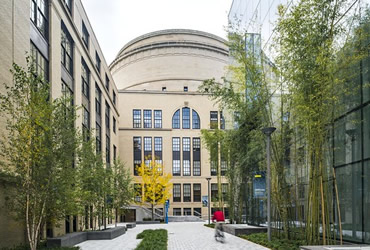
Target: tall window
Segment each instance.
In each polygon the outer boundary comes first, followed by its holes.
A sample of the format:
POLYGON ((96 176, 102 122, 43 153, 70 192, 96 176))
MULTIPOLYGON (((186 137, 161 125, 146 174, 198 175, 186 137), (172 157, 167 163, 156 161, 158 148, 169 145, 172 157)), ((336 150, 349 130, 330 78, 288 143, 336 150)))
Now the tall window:
POLYGON ((191 174, 190 157, 190 138, 188 137, 184 137, 183 140, 183 176, 190 176, 191 174))
POLYGON ((101 60, 99 56, 97 51, 95 51, 96 63, 96 67, 99 73, 100 73, 101 67, 101 60))
POLYGON ((234 118, 233 116, 234 120, 234 126, 233 124, 234 129, 238 129, 239 127, 240 113, 241 112, 235 111, 234 114, 234 118))
POLYGON ((116 94, 113 90, 113 104, 116 105, 117 99, 116 94))
POLYGON ((117 154, 116 156, 117 152, 117 149, 115 145, 113 145, 113 160, 116 161, 116 158, 117 154))
POLYGON ((87 48, 89 48, 89 34, 87 28, 82 20, 82 39, 87 48))
POLYGON ((152 137, 144 137, 144 156, 145 164, 149 166, 150 166, 152 158, 152 137))
POLYGON ((90 72, 87 65, 84 60, 85 59, 81 58, 82 61, 81 66, 81 70, 82 88, 82 92, 87 99, 89 100, 90 86, 90 72))
POLYGON ((218 200, 218 184, 216 183, 212 183, 211 186, 211 201, 214 202, 218 200))
POLYGON ((83 107, 83 123, 82 121, 83 129, 83 136, 85 141, 89 140, 90 121, 90 114, 87 108, 85 107, 83 107))
POLYGON ((31 0, 30 5, 31 3, 30 18, 31 20, 46 40, 48 40, 48 32, 47 34, 48 28, 48 0, 31 0))
POLYGON ((181 202, 181 184, 173 184, 173 202, 181 202))
POLYGON ((150 110, 144 110, 144 128, 151 128, 152 126, 152 111, 150 110))
POLYGON ((174 138, 172 138, 172 147, 173 161, 172 172, 173 176, 180 176, 181 174, 180 157, 180 138, 176 137, 174 138))
POLYGON ((106 129, 106 133, 109 134, 110 130, 110 107, 108 103, 106 101, 105 104, 105 119, 106 129))
POLYGON ((135 137, 133 138, 134 156, 134 175, 137 176, 138 174, 138 170, 137 172, 138 167, 140 167, 142 160, 141 151, 142 153, 141 141, 141 137, 135 137))
POLYGON ((180 127, 180 109, 178 109, 174 114, 172 120, 172 128, 177 129, 181 128, 180 127))
POLYGON ((200 129, 200 119, 198 113, 194 110, 192 110, 192 128, 195 129, 200 129))
POLYGON ((69 105, 71 106, 67 108, 71 108, 74 104, 74 95, 73 91, 69 86, 69 85, 64 82, 62 78, 62 93, 64 97, 69 99, 70 101, 69 105))
POLYGON ((162 128, 162 110, 154 110, 154 128, 162 128))
POLYGON ((102 149, 101 138, 102 136, 101 127, 97 122, 96 125, 96 152, 99 153, 100 153, 102 149))
POLYGON ((162 164, 162 137, 154 137, 154 150, 155 160, 158 164, 162 164))
POLYGON ((201 146, 200 142, 200 138, 193 138, 193 175, 196 176, 200 176, 201 174, 201 161, 200 146, 201 146))
POLYGON ((108 91, 109 94, 109 78, 107 74, 105 74, 105 87, 108 91))
POLYGON ((217 129, 218 127, 218 112, 216 111, 210 111, 210 128, 213 129, 217 129))
POLYGON ((135 109, 133 111, 133 127, 136 128, 141 128, 141 110, 135 109))
POLYGON ((106 162, 109 167, 111 161, 109 160, 111 159, 110 154, 110 139, 109 135, 106 135, 106 162))
POLYGON ((61 62, 62 64, 70 75, 72 76, 73 74, 73 41, 64 24, 62 22, 61 37, 61 62))
POLYGON ((113 132, 116 133, 116 120, 114 116, 113 119, 113 132))
POLYGON ((48 62, 44 56, 41 53, 31 41, 30 45, 31 53, 32 64, 33 63, 35 70, 39 76, 46 80, 48 79, 48 62))
POLYGON ((102 94, 100 89, 96 83, 95 85, 95 105, 96 115, 100 117, 98 118, 101 119, 101 104, 102 94))
POLYGON ((185 129, 190 129, 190 109, 186 107, 184 108, 182 108, 182 128, 185 129))
POLYGON ((191 202, 191 184, 183 184, 183 202, 191 202))
POLYGON ((201 202, 201 184, 193 184, 193 202, 201 202))
POLYGON ((72 13, 72 0, 64 0, 64 4, 65 3, 67 8, 70 13, 72 13))

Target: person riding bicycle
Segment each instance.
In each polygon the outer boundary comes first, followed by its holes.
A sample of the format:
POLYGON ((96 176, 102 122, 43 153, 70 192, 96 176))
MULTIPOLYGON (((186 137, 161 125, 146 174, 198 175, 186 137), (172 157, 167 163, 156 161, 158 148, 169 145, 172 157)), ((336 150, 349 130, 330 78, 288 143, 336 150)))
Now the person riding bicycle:
POLYGON ((212 218, 212 221, 216 221, 215 230, 215 237, 217 237, 221 235, 223 238, 223 224, 225 221, 224 213, 220 210, 219 209, 215 211, 212 218))

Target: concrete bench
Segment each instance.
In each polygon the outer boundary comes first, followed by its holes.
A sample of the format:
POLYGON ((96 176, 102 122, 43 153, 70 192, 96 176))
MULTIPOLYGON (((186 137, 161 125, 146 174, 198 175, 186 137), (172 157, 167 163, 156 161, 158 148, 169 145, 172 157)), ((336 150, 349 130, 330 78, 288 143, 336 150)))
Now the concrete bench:
POLYGON ((47 241, 47 246, 48 248, 55 247, 70 247, 80 243, 87 240, 110 240, 122 235, 126 232, 126 227, 124 226, 120 226, 113 228, 109 228, 105 230, 99 231, 77 232, 71 233, 58 237, 52 238, 48 238, 47 241))
POLYGON ((224 231, 228 233, 232 234, 236 236, 241 235, 247 235, 255 233, 263 233, 267 232, 267 228, 265 227, 252 226, 243 224, 224 224, 223 227, 224 231))
POLYGON ((137 221, 136 224, 160 224, 160 221, 137 221))
POLYGON ((127 229, 136 227, 136 223, 127 223, 126 225, 127 229))
POLYGON ((71 233, 58 237, 52 238, 48 238, 47 241, 47 246, 48 248, 55 247, 68 247, 73 246, 87 240, 87 236, 86 232, 73 232, 75 233, 71 233))
POLYGON ((122 235, 126 232, 126 227, 124 226, 117 226, 119 227, 110 228, 105 230, 99 231, 88 231, 87 234, 87 240, 110 240, 122 235))

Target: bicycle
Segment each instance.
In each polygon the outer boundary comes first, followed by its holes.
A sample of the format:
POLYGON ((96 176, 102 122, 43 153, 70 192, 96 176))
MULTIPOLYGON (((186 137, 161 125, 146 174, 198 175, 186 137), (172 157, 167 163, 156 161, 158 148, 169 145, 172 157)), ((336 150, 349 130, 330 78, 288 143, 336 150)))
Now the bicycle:
POLYGON ((215 230, 215 240, 218 242, 224 243, 225 241, 225 235, 223 231, 223 227, 222 224, 217 225, 216 223, 215 230))

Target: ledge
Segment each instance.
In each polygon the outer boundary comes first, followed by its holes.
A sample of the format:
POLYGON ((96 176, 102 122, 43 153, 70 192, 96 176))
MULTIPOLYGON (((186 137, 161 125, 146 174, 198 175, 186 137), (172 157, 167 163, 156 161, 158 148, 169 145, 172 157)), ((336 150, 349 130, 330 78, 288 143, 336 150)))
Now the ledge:
POLYGON ((55 247, 70 247, 85 241, 88 240, 110 240, 122 235, 126 232, 126 227, 122 226, 118 226, 120 227, 110 228, 106 230, 99 231, 77 232, 71 233, 58 237, 52 238, 48 238, 47 241, 47 246, 48 248, 55 247))

